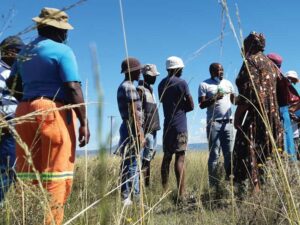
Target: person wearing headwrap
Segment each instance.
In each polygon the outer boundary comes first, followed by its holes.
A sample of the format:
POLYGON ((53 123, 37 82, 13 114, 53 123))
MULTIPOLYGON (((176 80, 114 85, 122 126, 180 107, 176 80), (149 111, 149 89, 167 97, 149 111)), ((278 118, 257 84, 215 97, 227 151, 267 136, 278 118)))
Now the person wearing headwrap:
POLYGON ((233 165, 234 181, 241 184, 249 177, 253 186, 254 192, 258 191, 262 181, 261 176, 263 171, 259 168, 268 160, 271 159, 272 153, 283 148, 283 131, 280 121, 276 90, 276 80, 280 73, 275 69, 274 65, 263 53, 265 46, 265 38, 263 34, 252 32, 244 39, 244 51, 245 59, 236 80, 236 84, 239 92, 234 124, 237 131, 233 153, 234 161, 233 165))

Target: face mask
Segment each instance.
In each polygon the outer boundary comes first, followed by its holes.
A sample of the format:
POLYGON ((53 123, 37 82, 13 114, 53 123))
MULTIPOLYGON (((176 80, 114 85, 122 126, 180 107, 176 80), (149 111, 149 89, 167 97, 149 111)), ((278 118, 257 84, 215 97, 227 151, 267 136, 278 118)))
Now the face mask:
POLYGON ((218 78, 220 77, 214 77, 213 79, 218 83, 220 83, 222 81, 218 78))
POLYGON ((145 82, 151 85, 154 84, 156 80, 156 76, 152 77, 154 76, 144 76, 144 78, 145 82))

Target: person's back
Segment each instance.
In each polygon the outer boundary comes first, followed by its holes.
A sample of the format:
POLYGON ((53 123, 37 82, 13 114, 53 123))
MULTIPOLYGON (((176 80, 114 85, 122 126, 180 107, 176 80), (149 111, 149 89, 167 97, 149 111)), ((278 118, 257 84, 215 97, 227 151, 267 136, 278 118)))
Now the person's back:
POLYGON ((63 100, 64 98, 63 82, 80 81, 78 74, 78 70, 74 54, 70 47, 66 45, 41 36, 40 36, 30 43, 20 52, 20 56, 18 58, 18 68, 14 68, 20 72, 23 84, 23 99, 30 99, 41 96, 63 100))
POLYGON ((167 77, 163 79, 160 83, 158 87, 160 101, 162 101, 165 120, 164 121, 164 128, 174 129, 178 132, 183 132, 187 131, 186 105, 186 98, 189 94, 189 92, 187 84, 184 80, 180 78, 175 76, 170 76, 172 77, 167 77))
POLYGON ((160 82, 158 89, 159 94, 159 98, 163 105, 164 114, 165 118, 164 122, 163 139, 163 148, 164 154, 161 169, 161 176, 163 189, 167 191, 169 176, 169 169, 173 154, 175 154, 175 162, 174 167, 178 189, 178 197, 183 197, 185 190, 185 151, 187 150, 188 136, 186 112, 192 111, 194 107, 194 103, 187 84, 183 79, 179 78, 182 74, 184 66, 182 59, 175 56, 171 56, 166 61, 166 69, 168 73, 168 76, 160 82))
POLYGON ((64 206, 72 190, 76 144, 75 123, 77 118, 79 122, 78 134, 79 148, 88 144, 90 135, 84 100, 75 57, 71 49, 63 44, 67 37, 68 30, 74 29, 68 22, 68 15, 64 12, 58 9, 45 7, 41 11, 40 16, 32 18, 37 24, 37 29, 39 37, 24 48, 13 67, 10 77, 6 83, 13 93, 19 93, 23 90, 23 96, 18 95, 18 98, 22 98, 16 110, 16 117, 22 118, 30 116, 31 119, 16 124, 16 132, 28 148, 24 149, 24 145, 17 144, 16 149, 16 170, 18 179, 37 184, 37 180, 36 173, 38 173, 41 183, 49 195, 49 206, 52 212, 45 212, 44 224, 62 224, 64 213, 64 206), (75 107, 62 109, 66 104, 75 105, 75 107), (30 156, 30 163, 28 160, 28 153, 30 156))

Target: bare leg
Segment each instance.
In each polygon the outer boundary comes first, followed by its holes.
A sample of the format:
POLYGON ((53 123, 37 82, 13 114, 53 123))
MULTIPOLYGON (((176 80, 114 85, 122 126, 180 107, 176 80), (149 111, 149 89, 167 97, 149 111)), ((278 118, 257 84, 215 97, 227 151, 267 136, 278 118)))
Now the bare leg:
POLYGON ((143 159, 142 167, 144 180, 145 182, 145 186, 148 187, 150 186, 150 161, 144 160, 143 159))
POLYGON ((253 194, 255 195, 259 193, 260 191, 259 183, 257 181, 254 185, 253 190, 253 194))
POLYGON ((176 153, 176 155, 174 167, 177 183, 178 190, 179 196, 180 197, 182 197, 184 195, 185 191, 185 152, 183 151, 179 153, 176 153))
POLYGON ((164 153, 163 159, 161 167, 161 178, 162 184, 164 191, 167 191, 168 187, 169 176, 169 172, 170 164, 172 159, 172 155, 167 153, 164 153))

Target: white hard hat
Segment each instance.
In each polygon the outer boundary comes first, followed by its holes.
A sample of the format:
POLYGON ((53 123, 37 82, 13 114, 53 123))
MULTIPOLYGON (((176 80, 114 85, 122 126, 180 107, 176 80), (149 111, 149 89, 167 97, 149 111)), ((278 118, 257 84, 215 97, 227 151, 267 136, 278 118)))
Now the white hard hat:
POLYGON ((298 75, 296 71, 290 71, 286 72, 285 76, 289 78, 293 78, 298 79, 298 75))
POLYGON ((174 56, 170 56, 172 57, 167 58, 166 63, 166 69, 172 69, 183 68, 184 66, 184 64, 181 58, 174 56))

